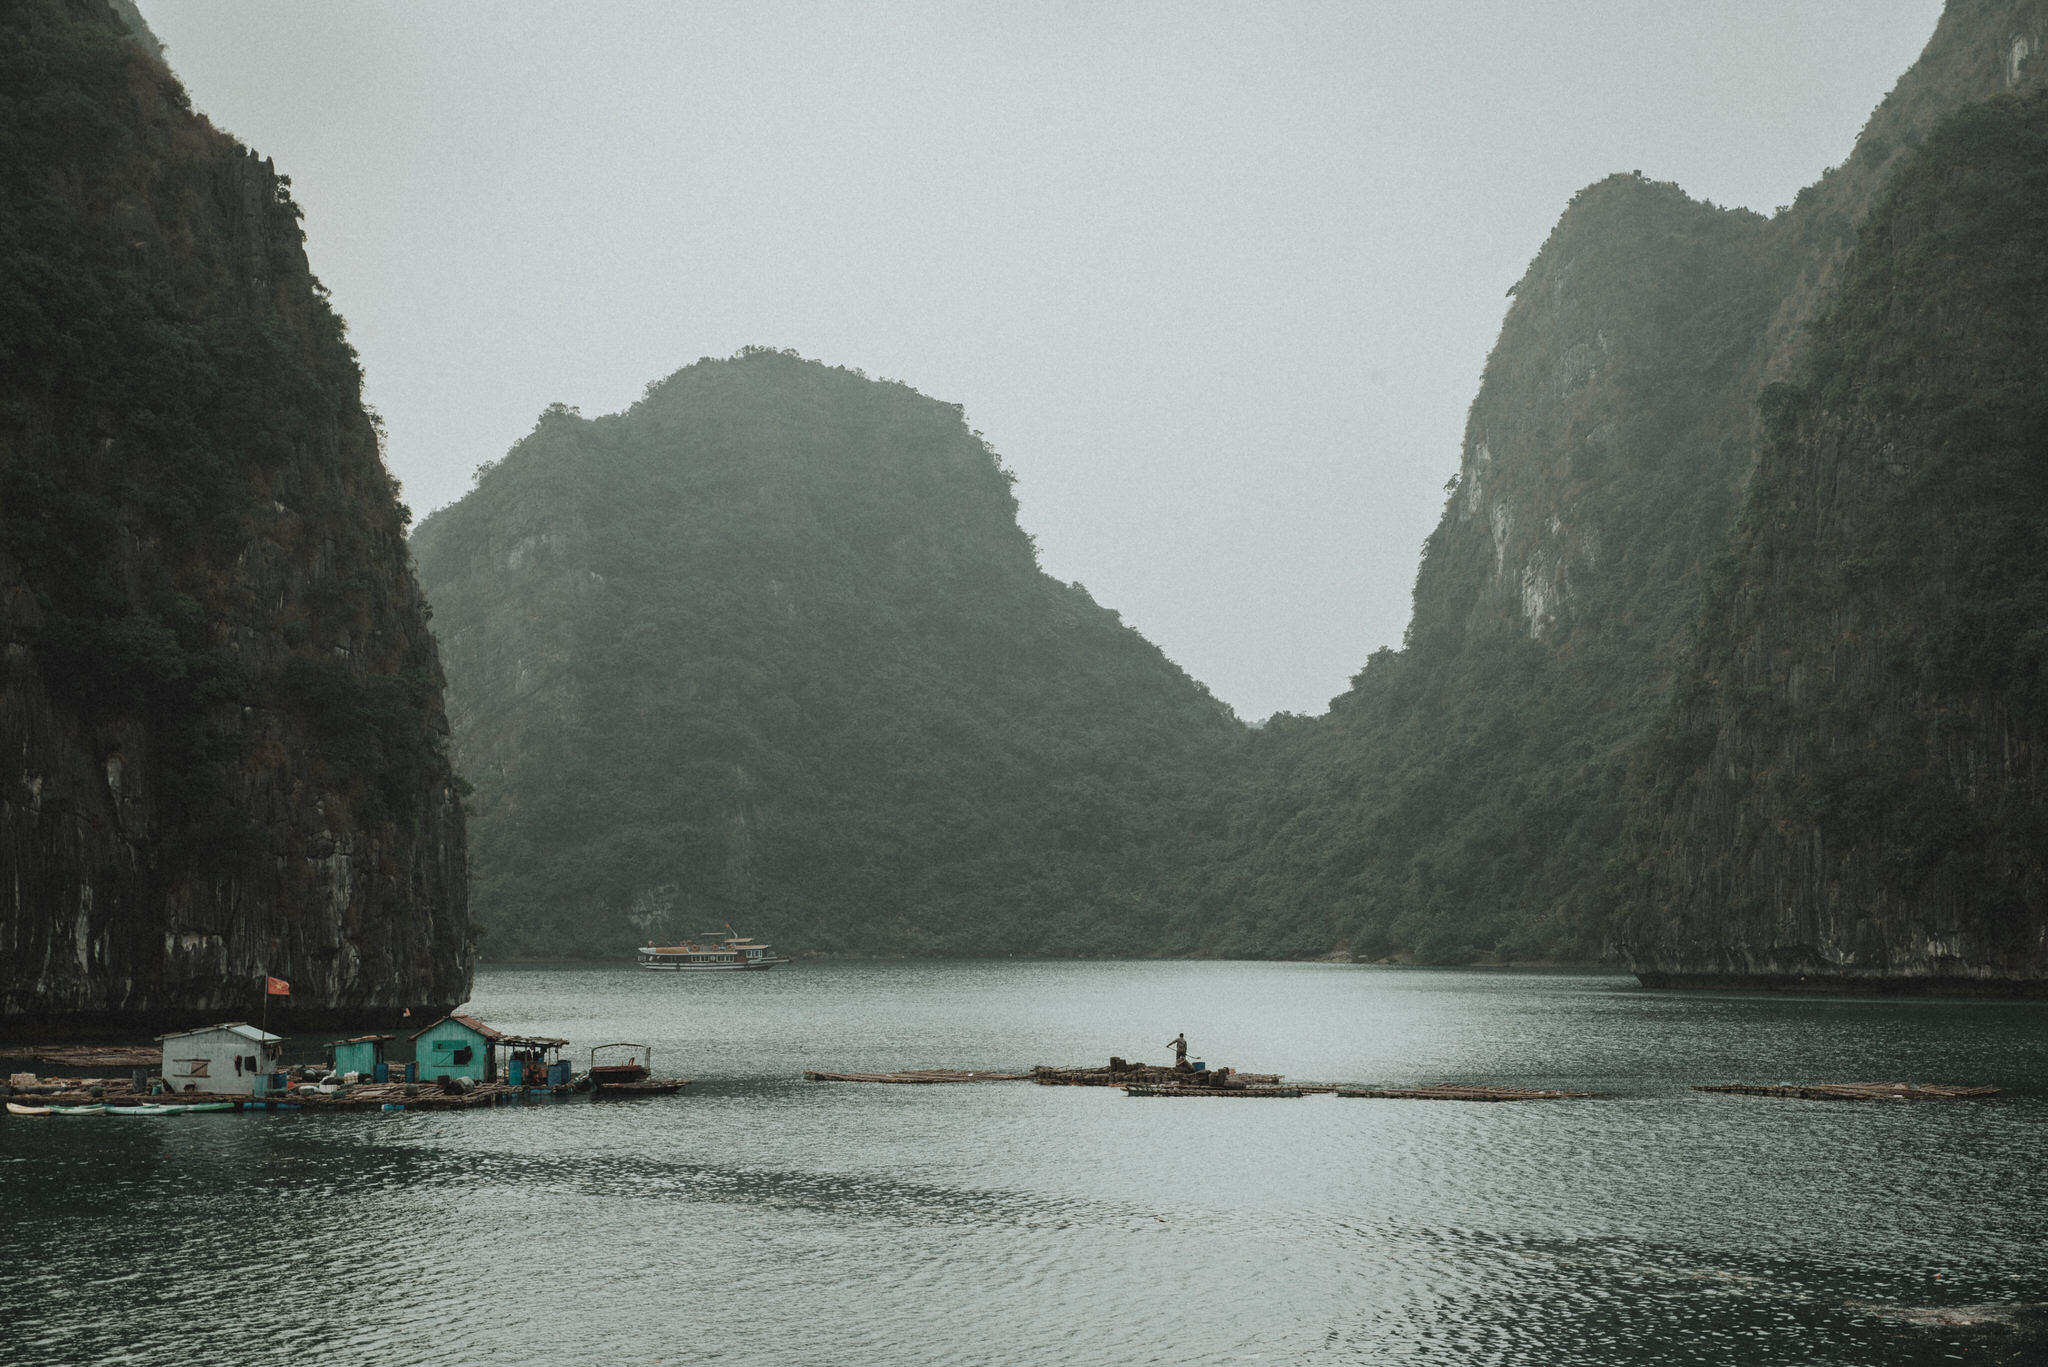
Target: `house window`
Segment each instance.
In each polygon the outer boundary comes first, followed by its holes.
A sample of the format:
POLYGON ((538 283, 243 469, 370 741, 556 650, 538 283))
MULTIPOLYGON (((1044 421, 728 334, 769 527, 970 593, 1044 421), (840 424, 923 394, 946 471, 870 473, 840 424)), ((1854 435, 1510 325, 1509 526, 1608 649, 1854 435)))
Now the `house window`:
POLYGON ((209 1059, 175 1059, 174 1062, 186 1065, 183 1076, 190 1077, 208 1077, 208 1069, 209 1059))

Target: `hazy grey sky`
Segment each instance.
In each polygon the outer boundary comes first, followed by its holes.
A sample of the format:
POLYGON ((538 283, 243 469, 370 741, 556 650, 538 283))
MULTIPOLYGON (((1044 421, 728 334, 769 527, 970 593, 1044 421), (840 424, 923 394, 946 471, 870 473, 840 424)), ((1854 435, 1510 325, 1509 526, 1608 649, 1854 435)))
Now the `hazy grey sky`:
POLYGON ((1677 181, 1698 197, 1770 211, 1849 152, 1857 129, 1931 34, 1938 0, 1717 3, 883 3, 292 4, 271 0, 141 0, 197 108, 280 165, 305 210, 309 252, 364 357, 368 398, 387 418, 392 467, 419 514, 453 500, 555 400, 610 413, 678 366, 751 343, 791 348, 959 403, 1018 473, 1024 520, 1051 574, 1080 581, 1247 717, 1322 709, 1375 647, 1400 642, 1419 550, 1457 463, 1463 420, 1513 284, 1576 188, 1618 169, 1677 181))

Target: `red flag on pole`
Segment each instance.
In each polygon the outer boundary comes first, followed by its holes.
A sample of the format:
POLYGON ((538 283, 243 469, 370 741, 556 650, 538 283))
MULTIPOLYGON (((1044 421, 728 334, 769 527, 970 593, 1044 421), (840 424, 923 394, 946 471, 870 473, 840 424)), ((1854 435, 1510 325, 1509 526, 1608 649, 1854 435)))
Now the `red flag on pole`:
POLYGON ((290 989, 287 981, 273 976, 266 975, 266 995, 290 995, 290 989))

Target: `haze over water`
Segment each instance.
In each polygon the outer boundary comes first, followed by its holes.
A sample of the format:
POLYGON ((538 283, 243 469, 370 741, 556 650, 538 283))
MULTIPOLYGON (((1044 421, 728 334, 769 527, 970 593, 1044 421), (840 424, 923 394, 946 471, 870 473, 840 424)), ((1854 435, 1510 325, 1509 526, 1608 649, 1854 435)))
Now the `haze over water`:
POLYGON ((2031 1004, 1657 994, 1618 977, 1254 963, 805 963, 762 974, 679 979, 619 966, 484 970, 472 1009, 502 1029, 654 1043, 656 1070, 698 1080, 681 1097, 445 1113, 22 1120, 0 1123, 0 1264, 11 1270, 0 1362, 173 1362, 232 1340, 236 1361, 463 1363, 1815 1363, 2035 1361, 2048 1291, 2048 1184, 2038 1161, 2048 1014, 2031 1004), (1310 1098, 1295 1101, 1142 1100, 1111 1089, 809 1084, 804 1069, 993 1068, 1166 1056, 1160 1043, 1182 1028, 1208 1062, 1333 1082, 1478 1081, 1600 1090, 1598 1101, 1496 1105, 1310 1098), (1688 1082, 1896 1079, 1997 1084, 2009 1093, 1990 1102, 1831 1104, 1703 1095, 1688 1082))

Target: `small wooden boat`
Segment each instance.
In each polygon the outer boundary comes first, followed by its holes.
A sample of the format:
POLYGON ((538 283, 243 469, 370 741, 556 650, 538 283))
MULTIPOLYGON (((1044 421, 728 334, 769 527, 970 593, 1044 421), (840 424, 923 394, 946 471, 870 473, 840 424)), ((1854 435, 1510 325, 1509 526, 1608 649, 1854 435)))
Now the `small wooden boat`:
POLYGON ((9 1101, 5 1103, 7 1112, 11 1114, 25 1116, 46 1116, 52 1114, 52 1108, 45 1106, 31 1106, 9 1101))
POLYGON ((650 1078, 652 1052, 649 1044, 633 1042, 615 1042, 594 1047, 590 1052, 591 1060, 587 1076, 592 1086, 600 1088, 640 1082, 650 1078), (628 1051, 632 1051, 627 1060, 618 1062, 615 1054, 606 1051, 628 1051), (599 1054, 607 1054, 607 1061, 600 1061, 599 1054))

